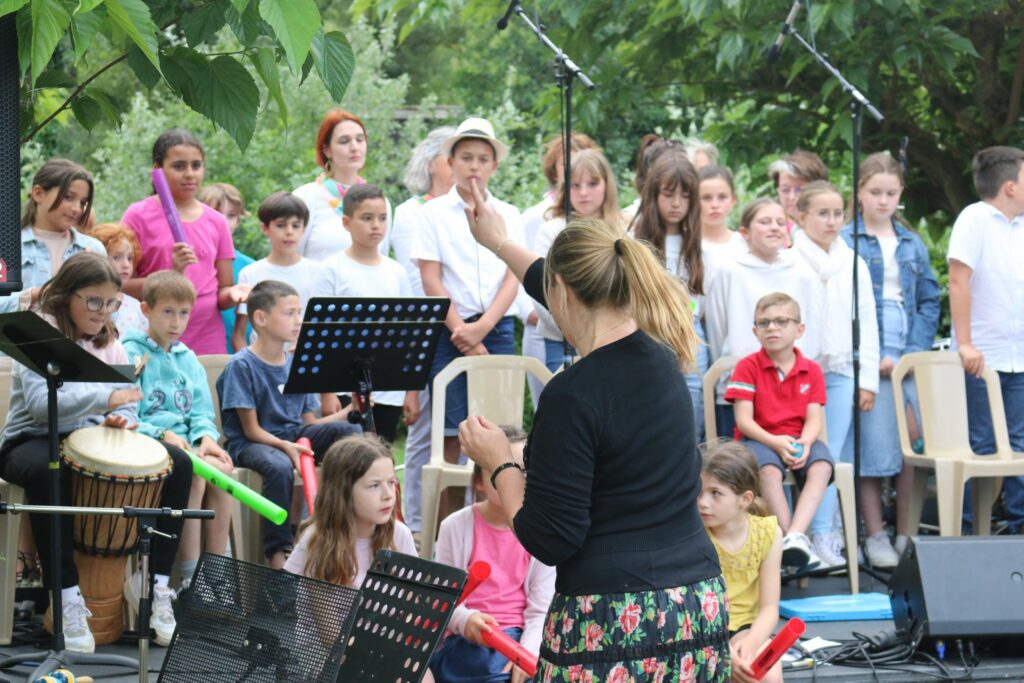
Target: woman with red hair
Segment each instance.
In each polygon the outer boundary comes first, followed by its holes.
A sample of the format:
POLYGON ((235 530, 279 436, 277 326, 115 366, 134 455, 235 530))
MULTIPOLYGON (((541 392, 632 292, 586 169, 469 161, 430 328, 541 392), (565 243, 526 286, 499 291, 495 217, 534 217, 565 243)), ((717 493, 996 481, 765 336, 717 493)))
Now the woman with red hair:
MULTIPOLYGON (((292 193, 303 200, 309 208, 310 218, 300 242, 300 253, 310 259, 321 261, 348 248, 351 244, 351 237, 341 224, 343 198, 351 186, 367 182, 359 175, 364 166, 367 149, 367 135, 365 126, 358 116, 340 109, 332 109, 326 114, 319 128, 316 144, 316 158, 323 171, 315 181, 301 186, 292 193)), ((381 252, 386 254, 389 247, 389 235, 381 242, 381 252)), ((387 203, 389 234, 391 224, 391 204, 387 203)))

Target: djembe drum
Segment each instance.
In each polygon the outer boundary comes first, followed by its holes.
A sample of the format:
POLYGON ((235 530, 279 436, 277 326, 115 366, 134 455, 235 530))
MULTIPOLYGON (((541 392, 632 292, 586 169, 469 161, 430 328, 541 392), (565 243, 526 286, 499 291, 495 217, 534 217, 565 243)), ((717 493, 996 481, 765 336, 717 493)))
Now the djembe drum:
MULTIPOLYGON (((156 507, 159 503, 164 481, 170 472, 171 464, 167 451, 157 440, 125 429, 98 426, 75 430, 61 443, 61 458, 71 473, 73 505, 83 507, 156 507)), ((106 515, 76 515, 74 521, 75 560, 79 575, 80 588, 92 616, 88 623, 98 645, 116 641, 123 634, 123 586, 125 578, 125 557, 136 549, 138 542, 137 519, 106 515)))

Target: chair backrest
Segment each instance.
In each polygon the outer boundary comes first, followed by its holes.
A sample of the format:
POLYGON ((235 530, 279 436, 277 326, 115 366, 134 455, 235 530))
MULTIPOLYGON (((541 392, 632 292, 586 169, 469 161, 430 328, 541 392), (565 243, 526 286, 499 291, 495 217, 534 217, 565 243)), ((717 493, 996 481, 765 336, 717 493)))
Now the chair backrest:
POLYGON ((8 412, 11 398, 13 381, 12 372, 12 359, 8 356, 0 356, 0 413, 3 417, 5 423, 8 412))
POLYGON ((538 359, 529 356, 489 355, 459 357, 448 364, 434 379, 431 389, 432 418, 431 431, 431 462, 441 462, 443 454, 445 391, 448 384, 463 372, 467 374, 468 414, 480 415, 497 424, 522 425, 526 373, 530 372, 545 385, 553 375, 538 359))
POLYGON ((718 433, 716 414, 716 388, 719 381, 723 376, 732 371, 740 360, 740 356, 723 356, 716 360, 708 369, 703 378, 703 402, 705 429, 705 439, 711 441, 718 433))
MULTIPOLYGON (((901 382, 911 371, 916 384, 921 414, 921 429, 925 456, 938 458, 963 457, 971 453, 967 408, 965 374, 958 354, 951 351, 929 351, 905 354, 895 366, 892 377, 895 405, 900 406, 907 405, 901 382)), ((1011 453, 999 380, 995 371, 986 365, 981 376, 986 385, 996 440, 997 457, 1010 457, 1011 453)), ((915 456, 910 443, 905 410, 896 409, 896 415, 901 447, 904 456, 915 456)))
POLYGON ((220 401, 216 386, 217 381, 232 356, 227 354, 216 354, 214 355, 204 355, 198 357, 201 364, 205 370, 213 404, 216 426, 222 440, 224 436, 221 421, 220 401))

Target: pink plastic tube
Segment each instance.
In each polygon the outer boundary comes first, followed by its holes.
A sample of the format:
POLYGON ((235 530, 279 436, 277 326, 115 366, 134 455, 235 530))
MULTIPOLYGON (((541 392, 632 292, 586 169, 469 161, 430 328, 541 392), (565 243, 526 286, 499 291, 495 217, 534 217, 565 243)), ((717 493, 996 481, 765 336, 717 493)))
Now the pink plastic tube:
POLYGON ((152 181, 158 196, 173 239, 175 243, 188 243, 186 239, 180 218, 164 172, 162 168, 156 168, 151 172, 152 181))
MULTIPOLYGON (((315 467, 315 460, 314 456, 310 454, 302 453, 299 458, 300 464, 300 475, 303 481, 304 493, 310 515, 314 513, 314 504, 318 489, 318 480, 315 467)), ((296 440, 298 445, 312 450, 312 445, 308 438, 303 437, 296 440)))
POLYGON ((755 679, 760 680, 780 659, 805 631, 805 623, 800 619, 795 617, 790 619, 769 644, 754 661, 751 666, 755 679))

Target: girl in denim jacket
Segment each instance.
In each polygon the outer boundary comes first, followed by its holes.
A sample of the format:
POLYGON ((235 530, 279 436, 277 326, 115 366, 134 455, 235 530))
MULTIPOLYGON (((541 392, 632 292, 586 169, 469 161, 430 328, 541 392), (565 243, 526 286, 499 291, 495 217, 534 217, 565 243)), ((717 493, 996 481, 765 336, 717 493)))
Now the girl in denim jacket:
MULTIPOLYGON (((906 410, 908 406, 895 406, 890 376, 896 363, 904 353, 930 350, 937 328, 940 312, 940 290, 924 243, 916 233, 898 222, 896 215, 904 185, 902 169, 887 151, 870 155, 862 164, 858 192, 861 209, 858 249, 870 272, 875 301, 880 343, 880 386, 873 409, 862 416, 861 504, 867 533, 866 555, 872 565, 881 568, 895 567, 906 543, 905 529, 911 481, 908 470, 904 470, 896 422, 896 410, 906 410), (882 478, 897 475, 898 500, 896 548, 891 545, 883 526, 881 498, 882 478)), ((914 378, 904 380, 904 392, 916 414, 918 410, 914 378)), ((842 236, 852 248, 853 227, 851 223, 843 227, 842 236)))

